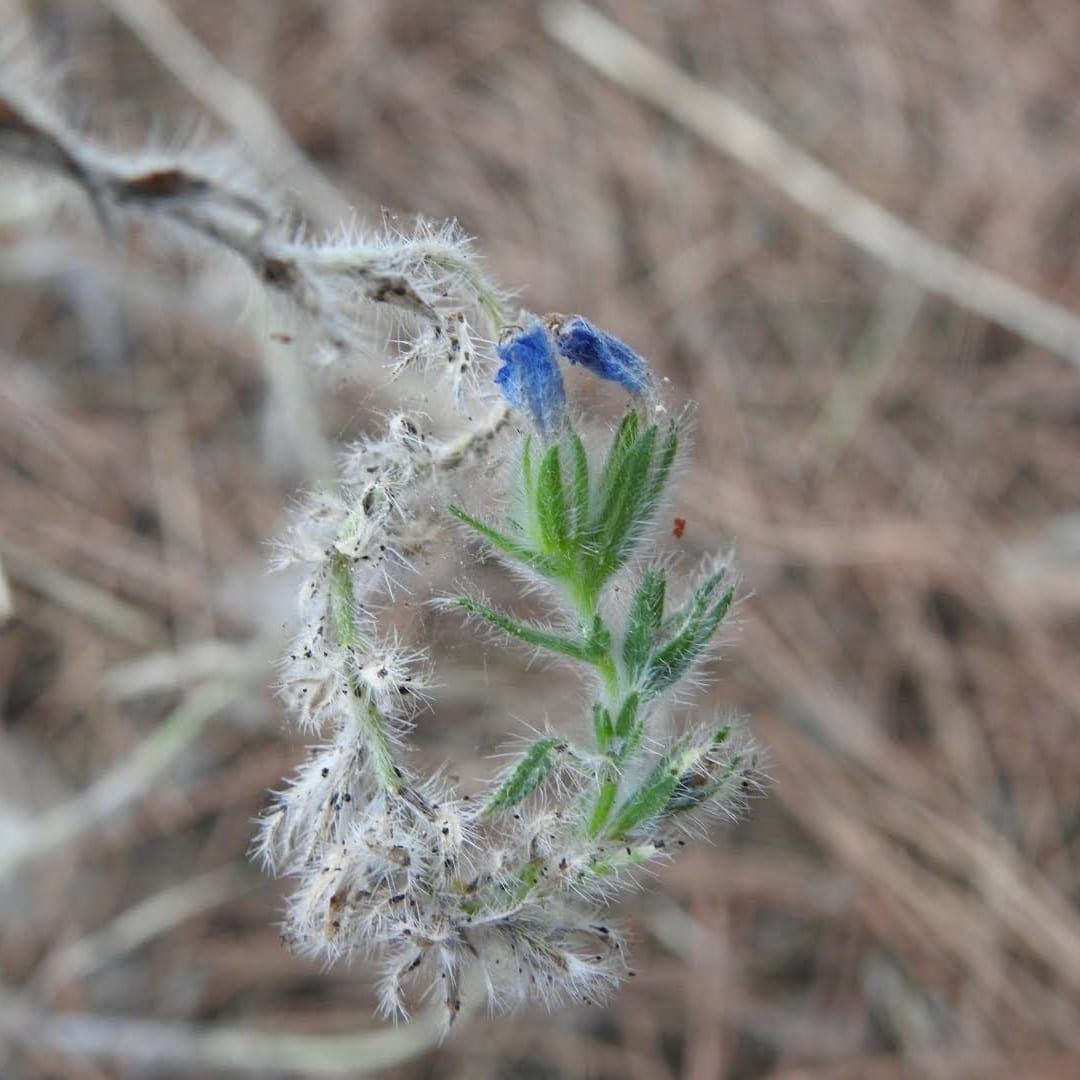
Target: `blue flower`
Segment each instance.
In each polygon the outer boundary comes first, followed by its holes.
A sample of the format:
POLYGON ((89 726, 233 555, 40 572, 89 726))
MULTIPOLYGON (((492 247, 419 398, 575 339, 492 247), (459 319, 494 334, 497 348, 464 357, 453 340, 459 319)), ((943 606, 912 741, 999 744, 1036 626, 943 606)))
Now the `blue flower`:
POLYGON ((598 328, 582 316, 574 315, 558 325, 555 331, 556 345, 560 354, 572 364, 579 364, 599 377, 617 382, 634 395, 654 393, 654 386, 645 360, 623 341, 598 328))
POLYGON ((549 334, 540 323, 535 322, 505 343, 496 346, 496 353, 503 363, 494 379, 508 403, 515 408, 528 414, 541 434, 546 437, 560 427, 565 411, 565 394, 562 375, 549 334))

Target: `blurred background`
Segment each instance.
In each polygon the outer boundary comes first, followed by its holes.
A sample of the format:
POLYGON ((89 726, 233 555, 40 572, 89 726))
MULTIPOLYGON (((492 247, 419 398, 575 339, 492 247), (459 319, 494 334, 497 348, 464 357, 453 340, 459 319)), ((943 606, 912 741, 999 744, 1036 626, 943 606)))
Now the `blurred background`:
MULTIPOLYGON (((621 906, 638 972, 609 1007, 469 1020, 440 1047, 422 1027, 383 1027, 373 1016, 372 973, 359 963, 324 971, 285 952, 274 926, 284 888, 246 860, 252 819, 304 751, 273 694, 273 658, 292 611, 291 584, 266 574, 270 542, 336 442, 367 430, 399 394, 381 365, 298 373, 275 350, 257 294, 228 261, 194 261, 140 227, 110 248, 77 192, 0 172, 0 723, 0 1075, 17 1078, 243 1074, 340 1072, 407 1077, 1073 1077, 1080 1072, 1080 336, 1056 351, 963 280, 944 297, 929 270, 871 256, 837 231, 861 226, 841 201, 831 222, 790 202, 776 173, 741 164, 630 86, 612 84, 552 31, 554 8, 492 0, 41 0, 0 5, 0 17, 27 19, 36 49, 65 73, 58 97, 77 123, 119 145, 220 134, 318 224, 396 214, 458 219, 492 273, 535 311, 581 312, 635 345, 696 409, 696 443, 676 500, 686 558, 734 545, 747 596, 702 706, 746 714, 771 759, 772 790, 745 822, 693 847, 621 906)), ((1067 0, 671 0, 610 0, 595 6, 703 88, 726 96, 926 238, 1066 309, 1080 309, 1080 6, 1067 0)), ((503 732, 575 700, 513 650, 482 650, 432 616, 442 658, 436 708, 419 726, 421 749, 464 777, 484 776, 503 732)))

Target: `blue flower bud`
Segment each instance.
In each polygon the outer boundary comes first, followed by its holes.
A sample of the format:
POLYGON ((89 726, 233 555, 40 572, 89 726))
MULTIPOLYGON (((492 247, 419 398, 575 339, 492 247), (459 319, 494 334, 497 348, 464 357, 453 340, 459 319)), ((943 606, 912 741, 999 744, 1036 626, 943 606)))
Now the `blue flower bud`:
POLYGON ((560 427, 565 411, 565 394, 561 371, 548 333, 540 323, 535 322, 505 343, 496 346, 496 353, 503 364, 494 379, 508 403, 515 408, 528 414, 541 434, 546 437, 560 427))
POLYGON ((599 329, 584 317, 575 315, 555 326, 556 345, 560 354, 572 364, 579 364, 599 377, 619 383, 633 395, 650 394, 654 391, 653 382, 645 360, 628 345, 612 335, 599 329))

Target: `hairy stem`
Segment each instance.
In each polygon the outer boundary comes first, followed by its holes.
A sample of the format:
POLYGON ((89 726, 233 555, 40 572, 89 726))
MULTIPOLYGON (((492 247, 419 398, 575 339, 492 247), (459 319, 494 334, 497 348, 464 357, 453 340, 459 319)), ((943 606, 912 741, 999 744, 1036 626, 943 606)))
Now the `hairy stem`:
MULTIPOLYGON (((404 788, 401 770, 397 767, 384 720, 375 704, 366 693, 354 671, 350 670, 347 676, 347 687, 356 720, 378 784, 383 790, 398 793, 404 788)), ((347 650, 365 649, 369 646, 358 630, 349 558, 339 553, 331 557, 330 572, 329 605, 333 634, 338 644, 347 650)))

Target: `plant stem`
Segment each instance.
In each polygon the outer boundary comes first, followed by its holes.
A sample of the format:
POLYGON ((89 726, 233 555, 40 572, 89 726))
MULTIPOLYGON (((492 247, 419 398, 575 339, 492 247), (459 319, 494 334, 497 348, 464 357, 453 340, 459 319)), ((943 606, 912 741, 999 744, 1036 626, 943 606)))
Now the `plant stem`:
MULTIPOLYGON (((347 676, 347 688, 362 739, 367 750, 372 768, 380 788, 398 794, 405 785, 400 770, 396 765, 385 723, 374 702, 365 691, 353 670, 349 670, 347 676)), ((350 560, 344 555, 336 553, 331 557, 330 569, 329 607, 334 637, 338 645, 349 651, 370 647, 358 630, 352 583, 350 560)))
POLYGON ((345 649, 357 648, 366 649, 368 644, 358 631, 350 565, 349 559, 341 553, 335 553, 330 559, 330 573, 329 606, 333 632, 336 642, 345 649))
MULTIPOLYGON (((619 790, 619 769, 607 744, 597 738, 597 749, 603 756, 604 760, 597 774, 598 785, 596 795, 586 821, 586 833, 590 838, 600 835, 618 798, 619 790)), ((615 645, 613 635, 607 634, 608 645, 604 653, 593 661, 602 683, 602 706, 606 707, 612 717, 619 715, 632 691, 623 687, 614 651, 615 645)), ((579 582, 569 581, 569 592, 583 628, 592 626, 598 615, 598 597, 594 591, 581 588, 579 582)))
MULTIPOLYGON (((571 578, 566 582, 569 596, 579 620, 582 638, 586 639, 590 636, 598 616, 598 599, 595 594, 585 592, 576 581, 571 578)), ((607 700, 606 704, 610 707, 615 705, 620 695, 619 676, 611 642, 611 634, 606 634, 609 644, 604 653, 591 661, 600 676, 607 700)))

